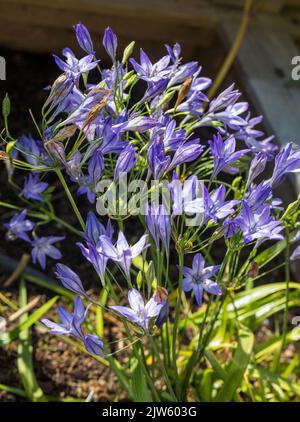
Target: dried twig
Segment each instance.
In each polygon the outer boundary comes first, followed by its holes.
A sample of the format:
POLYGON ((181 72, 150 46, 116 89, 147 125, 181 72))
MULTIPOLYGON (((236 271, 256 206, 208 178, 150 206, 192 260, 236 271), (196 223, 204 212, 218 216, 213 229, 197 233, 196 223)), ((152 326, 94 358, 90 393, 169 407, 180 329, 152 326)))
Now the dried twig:
POLYGON ((29 311, 35 307, 39 302, 41 298, 41 296, 37 296, 32 300, 28 303, 28 304, 21 308, 17 311, 8 317, 9 322, 13 322, 16 320, 25 313, 29 311))
POLYGON ((4 283, 4 287, 9 287, 15 283, 15 281, 17 281, 30 261, 30 255, 28 254, 23 254, 17 266, 11 275, 4 283))

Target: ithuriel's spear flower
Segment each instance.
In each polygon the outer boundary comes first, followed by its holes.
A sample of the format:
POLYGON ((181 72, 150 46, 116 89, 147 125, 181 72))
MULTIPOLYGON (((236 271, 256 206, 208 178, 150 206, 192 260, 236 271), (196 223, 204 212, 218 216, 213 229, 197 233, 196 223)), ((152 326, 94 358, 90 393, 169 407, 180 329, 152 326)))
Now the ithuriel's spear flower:
POLYGON ((123 173, 127 173, 131 170, 134 165, 135 161, 135 151, 132 145, 128 144, 126 148, 124 148, 122 152, 120 154, 116 163, 115 169, 114 180, 115 182, 119 180, 121 174, 123 173))
POLYGON ((146 243, 148 235, 143 235, 139 241, 134 245, 130 247, 122 231, 120 231, 118 237, 117 241, 115 245, 113 244, 111 239, 105 235, 100 237, 100 243, 102 250, 102 254, 108 258, 118 263, 123 270, 125 274, 128 279, 130 278, 130 270, 132 259, 139 255, 150 245, 146 243))
POLYGON ((271 176, 270 182, 273 188, 277 186, 283 182, 288 173, 295 173, 300 172, 300 149, 292 150, 293 146, 293 143, 288 143, 277 155, 275 158, 275 164, 272 177, 271 176))
POLYGON ((38 175, 29 174, 29 175, 25 180, 23 191, 23 194, 25 198, 29 200, 31 199, 39 202, 43 202, 44 200, 42 193, 47 189, 48 185, 48 183, 44 182, 40 182, 39 179, 38 175))
POLYGON ((65 237, 53 236, 41 237, 35 236, 31 243, 33 247, 32 252, 31 251, 33 262, 34 264, 39 263, 42 269, 45 269, 46 265, 46 257, 48 256, 56 260, 60 259, 62 256, 61 252, 57 248, 52 245, 55 243, 65 239, 65 237))
POLYGON ((78 43, 83 50, 87 53, 90 54, 94 52, 93 42, 92 42, 90 34, 87 28, 81 23, 80 23, 74 26, 78 43))
POLYGON ((99 241, 96 245, 96 246, 89 242, 87 242, 86 247, 81 243, 77 243, 77 245, 81 250, 82 254, 93 266, 98 275, 103 286, 104 286, 105 282, 105 272, 108 259, 104 254, 101 241, 99 241))
POLYGON ((54 58, 57 65, 62 71, 66 73, 67 76, 73 80, 77 81, 82 74, 88 72, 96 67, 99 61, 100 60, 94 60, 94 53, 89 54, 81 59, 77 59, 72 50, 68 48, 65 48, 62 53, 66 60, 65 62, 54 54, 54 58))
POLYGON ((222 135, 218 134, 213 136, 213 140, 208 142, 209 143, 214 161, 214 170, 212 176, 212 178, 216 177, 219 172, 223 171, 232 172, 230 165, 244 155, 250 150, 246 149, 235 152, 236 143, 235 139, 232 135, 224 141, 223 141, 221 136, 222 135))
POLYGON ((79 276, 72 270, 67 266, 63 264, 57 264, 56 267, 56 271, 55 275, 61 282, 65 288, 79 295, 81 295, 88 298, 87 294, 86 294, 79 276))
POLYGON ((203 186, 203 201, 205 221, 209 221, 211 219, 216 222, 221 219, 225 218, 233 214, 235 210, 234 207, 240 202, 237 200, 232 200, 226 201, 225 199, 226 193, 226 189, 224 185, 222 185, 216 189, 210 194, 206 186, 203 186))
POLYGON ((267 160, 268 158, 266 154, 259 152, 261 153, 256 154, 251 162, 248 175, 247 186, 251 185, 251 184, 256 177, 263 172, 266 166, 267 160))
POLYGON ((4 227, 7 228, 8 232, 8 236, 9 238, 13 238, 17 237, 25 241, 30 242, 30 238, 26 232, 30 231, 34 228, 35 224, 30 220, 26 219, 27 215, 27 210, 24 210, 19 213, 14 215, 9 222, 4 224, 4 227))
POLYGON ((148 207, 148 212, 146 216, 146 223, 147 227, 153 238, 158 249, 159 247, 159 241, 162 241, 166 250, 167 256, 169 252, 169 246, 171 234, 171 224, 170 215, 168 215, 164 205, 158 205, 154 203, 148 207))
POLYGON ((140 78, 148 82, 156 82, 168 75, 171 70, 167 68, 169 64, 171 56, 167 55, 161 58, 157 63, 153 64, 146 53, 140 48, 140 64, 137 63, 135 59, 131 58, 130 61, 132 65, 135 70, 140 76, 140 78))
POLYGON ((165 302, 160 302, 156 300, 155 295, 152 296, 146 305, 141 294, 138 290, 134 289, 130 289, 128 293, 128 300, 130 307, 120 306, 110 306, 110 308, 114 310, 128 319, 132 322, 139 325, 141 327, 146 331, 148 330, 150 320, 158 316, 165 302))
POLYGON ((87 312, 90 306, 90 304, 86 309, 84 306, 81 297, 76 297, 74 301, 74 313, 72 314, 67 311, 59 306, 58 308, 58 312, 61 322, 60 324, 59 324, 47 319, 43 319, 42 322, 45 325, 50 329, 49 332, 54 334, 61 335, 70 335, 75 337, 79 339, 83 342, 86 349, 89 353, 97 355, 103 355, 104 353, 103 342, 97 336, 89 334, 83 334, 82 329, 82 325, 86 317, 87 312))
POLYGON ((205 263, 203 256, 199 253, 194 256, 192 268, 187 267, 183 267, 183 289, 186 293, 193 289, 198 306, 202 305, 203 290, 214 295, 221 295, 222 293, 221 287, 214 281, 210 279, 218 270, 221 267, 218 265, 208 267, 204 267, 205 263))
POLYGON ((239 226, 243 233, 244 237, 244 243, 248 243, 252 241, 257 240, 259 246, 263 241, 268 239, 279 240, 283 239, 283 237, 280 233, 283 229, 280 221, 276 221, 271 215, 271 210, 270 206, 266 205, 259 208, 259 210, 255 211, 249 207, 248 203, 244 200, 242 203, 242 208, 241 212, 235 221, 239 226))
POLYGON ((112 238, 114 231, 113 226, 112 228, 111 220, 108 220, 106 229, 102 223, 100 223, 98 219, 92 211, 89 211, 86 222, 86 230, 84 234, 85 239, 94 245, 97 245, 101 235, 106 235, 110 238, 112 238))
POLYGON ((112 31, 110 27, 107 27, 105 30, 103 38, 103 45, 106 51, 110 57, 112 61, 115 61, 117 48, 118 43, 117 42, 117 38, 116 34, 112 31))

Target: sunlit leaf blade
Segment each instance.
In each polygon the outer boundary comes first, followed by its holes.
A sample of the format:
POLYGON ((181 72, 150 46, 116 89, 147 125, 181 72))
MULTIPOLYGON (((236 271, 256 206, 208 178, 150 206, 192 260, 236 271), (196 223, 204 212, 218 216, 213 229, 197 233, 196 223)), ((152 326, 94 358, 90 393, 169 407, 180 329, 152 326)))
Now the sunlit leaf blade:
MULTIPOLYGON (((32 346, 30 340, 30 336, 29 331, 30 330, 26 329, 19 332, 19 339, 18 352, 17 365, 23 387, 29 400, 36 402, 47 402, 48 400, 39 386, 34 372, 32 354, 32 346)), ((27 297, 26 286, 23 279, 20 284, 19 297, 20 307, 24 307, 27 303, 27 297)), ((20 318, 20 323, 25 323, 26 319, 28 318, 28 314, 24 313, 20 318)))
POLYGON ((241 327, 239 330, 239 336, 238 345, 232 361, 230 365, 223 385, 217 396, 215 401, 220 402, 227 402, 231 401, 242 382, 243 378, 248 366, 252 352, 254 343, 254 336, 252 332, 245 327, 241 327))

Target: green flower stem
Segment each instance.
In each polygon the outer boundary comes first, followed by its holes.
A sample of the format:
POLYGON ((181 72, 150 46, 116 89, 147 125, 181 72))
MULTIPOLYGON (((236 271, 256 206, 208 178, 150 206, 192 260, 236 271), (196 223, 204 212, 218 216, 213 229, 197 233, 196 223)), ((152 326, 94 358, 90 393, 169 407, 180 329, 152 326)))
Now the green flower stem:
POLYGON ((70 203, 83 231, 86 229, 84 221, 77 206, 71 193, 66 182, 60 169, 55 169, 55 171, 65 191, 70 203))
MULTIPOLYGON (((147 367, 143 349, 140 344, 136 344, 136 343, 133 338, 125 318, 121 316, 122 321, 123 319, 124 326, 126 333, 132 344, 133 351, 136 358, 140 364, 141 366, 142 371, 144 374, 147 380, 155 401, 160 403, 160 399, 153 381, 150 375, 149 374, 147 367)), ((118 302, 118 298, 109 280, 107 280, 108 286, 113 299, 117 304, 118 302)))
POLYGON ((285 280, 286 284, 285 295, 285 305, 282 331, 281 342, 280 348, 275 358, 274 371, 277 372, 280 361, 281 356, 285 348, 286 344, 286 339, 288 327, 288 323, 289 301, 289 294, 290 272, 290 255, 289 234, 288 229, 286 229, 286 238, 285 261, 285 280))
POLYGON ((194 368, 198 361, 198 356, 199 356, 202 344, 202 339, 207 317, 210 309, 211 303, 211 296, 208 303, 208 304, 206 308, 200 330, 199 329, 198 341, 197 346, 188 362, 182 383, 180 395, 181 399, 183 400, 185 399, 187 390, 192 372, 194 368))
POLYGON ((182 292, 183 284, 183 271, 184 259, 184 255, 181 250, 180 252, 179 250, 179 282, 177 298, 175 313, 175 318, 173 327, 172 350, 172 355, 173 369, 176 382, 176 391, 178 396, 179 396, 180 386, 178 374, 177 361, 176 344, 177 342, 178 326, 180 314, 180 309, 182 292))
POLYGON ((151 344, 155 353, 156 357, 162 373, 163 375, 169 391, 171 395, 173 400, 176 402, 178 401, 173 389, 168 375, 164 364, 160 356, 160 352, 159 351, 156 343, 152 336, 148 336, 150 337, 151 344))

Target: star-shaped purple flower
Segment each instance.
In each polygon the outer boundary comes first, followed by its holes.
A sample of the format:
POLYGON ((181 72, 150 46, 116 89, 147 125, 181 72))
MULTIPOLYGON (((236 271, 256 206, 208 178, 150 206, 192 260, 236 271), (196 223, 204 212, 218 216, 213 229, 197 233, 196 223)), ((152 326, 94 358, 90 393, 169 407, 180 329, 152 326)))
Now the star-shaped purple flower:
POLYGON ((214 281, 210 279, 218 270, 220 267, 220 265, 205 267, 205 262, 203 256, 199 253, 194 256, 192 268, 187 267, 183 267, 183 289, 186 293, 193 289, 198 306, 201 306, 202 303, 203 291, 204 290, 211 294, 216 295, 221 295, 222 293, 221 287, 214 281))
POLYGON ((43 202, 44 200, 42 193, 47 189, 48 185, 48 183, 39 181, 39 176, 37 175, 29 174, 29 175, 25 180, 23 191, 23 194, 26 199, 30 200, 30 199, 34 200, 38 202, 43 202))
POLYGON ((110 306, 110 308, 121 314, 132 322, 139 325, 141 327, 146 331, 148 330, 149 323, 151 319, 157 317, 165 303, 166 302, 159 302, 155 299, 155 295, 152 296, 146 305, 141 294, 138 290, 134 289, 130 289, 128 293, 128 300, 130 307, 120 306, 110 306))
POLYGON ((64 240, 65 237, 61 236, 53 236, 41 237, 35 236, 31 243, 33 247, 31 252, 34 265, 38 262, 43 270, 45 269, 46 265, 46 257, 48 256, 56 260, 60 259, 62 256, 61 252, 57 248, 53 246, 53 243, 60 242, 58 241, 64 240))
POLYGON ((19 213, 14 215, 9 222, 4 224, 4 225, 8 230, 8 234, 10 238, 15 237, 17 237, 25 241, 30 242, 30 238, 26 232, 30 231, 34 228, 35 224, 30 220, 26 219, 27 215, 27 212, 28 211, 24 210, 19 213))

